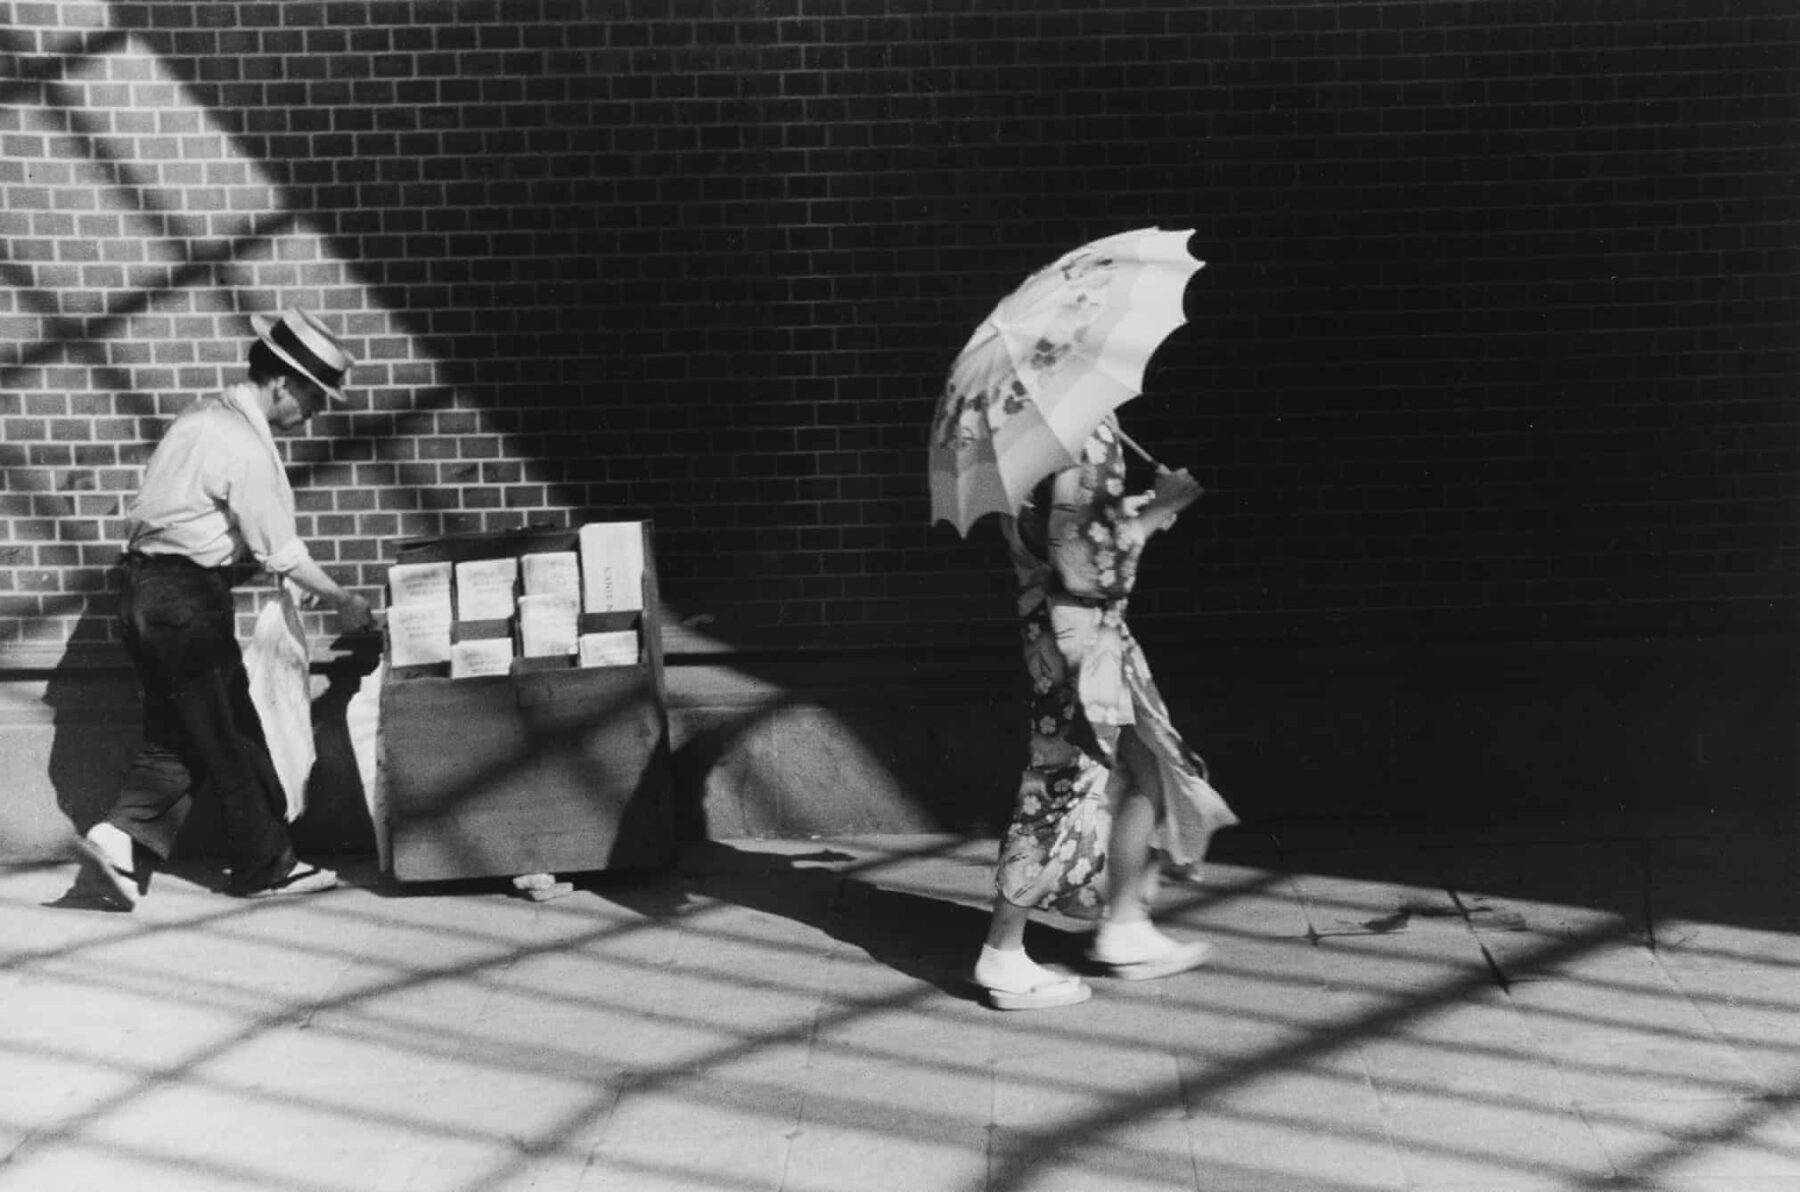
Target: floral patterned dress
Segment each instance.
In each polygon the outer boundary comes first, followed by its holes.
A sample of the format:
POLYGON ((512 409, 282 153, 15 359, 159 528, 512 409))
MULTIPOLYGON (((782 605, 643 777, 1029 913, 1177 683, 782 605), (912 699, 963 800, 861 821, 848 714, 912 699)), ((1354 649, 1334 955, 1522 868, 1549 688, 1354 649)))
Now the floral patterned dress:
POLYGON ((1108 786, 1122 732, 1135 732, 1155 761, 1164 796, 1155 843, 1178 866, 1201 861, 1213 832, 1239 821, 1206 780, 1204 764, 1177 733, 1124 615, 1144 543, 1133 519, 1151 495, 1125 495, 1125 459, 1109 418, 1084 444, 1082 460, 1039 486, 1036 503, 1003 523, 1019 584, 1018 606, 1025 663, 1030 681, 1031 750, 995 875, 998 894, 1015 905, 1092 917, 1102 905, 1111 817, 1108 786))

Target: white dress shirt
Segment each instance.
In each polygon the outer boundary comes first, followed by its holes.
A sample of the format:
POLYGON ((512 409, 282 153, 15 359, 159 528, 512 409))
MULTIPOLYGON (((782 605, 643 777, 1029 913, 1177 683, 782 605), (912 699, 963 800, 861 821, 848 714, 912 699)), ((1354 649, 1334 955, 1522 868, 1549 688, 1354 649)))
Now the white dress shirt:
POLYGON ((203 567, 214 568, 251 558, 274 575, 286 575, 311 556, 297 533, 294 496, 253 384, 238 384, 219 394, 198 399, 178 416, 152 454, 139 492, 128 508, 128 550, 148 555, 183 555, 203 567))

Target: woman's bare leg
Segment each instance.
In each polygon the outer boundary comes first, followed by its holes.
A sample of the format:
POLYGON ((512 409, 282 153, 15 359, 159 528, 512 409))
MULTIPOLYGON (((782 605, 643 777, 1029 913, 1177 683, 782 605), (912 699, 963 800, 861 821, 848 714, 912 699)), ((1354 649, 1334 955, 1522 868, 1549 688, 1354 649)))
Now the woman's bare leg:
POLYGON ((1127 727, 1120 735, 1112 790, 1114 823, 1109 845, 1108 907, 1091 945, 1091 958, 1110 966, 1114 975, 1130 979, 1150 979, 1185 971, 1205 962, 1211 950, 1204 942, 1179 942, 1160 933, 1149 919, 1158 876, 1151 845, 1162 808, 1163 793, 1157 764, 1133 729, 1127 727))
POLYGON ((1130 922, 1147 919, 1158 876, 1151 857, 1151 844, 1161 810, 1162 796, 1160 780, 1154 763, 1131 727, 1122 730, 1116 750, 1117 763, 1111 785, 1113 821, 1108 854, 1108 903, 1105 918, 1111 922, 1130 922))
POLYGON ((1023 949, 1023 936, 1029 917, 1029 911, 1025 908, 1013 905, 1002 898, 996 898, 985 942, 986 946, 1001 951, 1015 951, 1023 949))

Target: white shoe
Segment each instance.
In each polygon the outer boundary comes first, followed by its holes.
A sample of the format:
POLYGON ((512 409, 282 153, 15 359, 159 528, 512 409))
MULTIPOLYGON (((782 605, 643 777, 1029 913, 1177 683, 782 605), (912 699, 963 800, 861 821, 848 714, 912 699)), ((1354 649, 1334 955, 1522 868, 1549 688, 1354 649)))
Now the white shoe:
POLYGON ((297 896, 322 892, 336 887, 340 879, 335 871, 315 866, 305 862, 297 861, 285 876, 267 886, 245 892, 242 896, 251 899, 265 899, 297 896))
POLYGON ((1105 923, 1096 932, 1088 950, 1088 958, 1106 968, 1112 976, 1126 980, 1149 980, 1173 975, 1199 967, 1211 959, 1214 948, 1205 941, 1178 941, 1162 934, 1147 919, 1121 925, 1105 923))
POLYGON ((989 1005, 998 1010, 1024 1010, 1053 1008, 1085 1002, 1092 996, 1092 988, 1076 976, 1057 973, 1038 966, 1020 951, 1006 952, 984 946, 972 978, 989 1005))

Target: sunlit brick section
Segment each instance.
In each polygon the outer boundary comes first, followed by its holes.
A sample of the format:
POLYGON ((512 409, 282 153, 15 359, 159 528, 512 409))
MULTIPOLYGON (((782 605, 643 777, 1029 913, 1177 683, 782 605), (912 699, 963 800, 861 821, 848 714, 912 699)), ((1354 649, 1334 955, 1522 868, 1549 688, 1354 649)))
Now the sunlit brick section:
MULTIPOLYGON (((381 554, 367 543, 442 532, 457 504, 419 495, 475 479, 426 465, 404 484, 380 458, 416 459, 416 436, 400 434, 462 404, 493 455, 501 438, 399 315, 383 306, 311 214, 288 204, 278 179, 137 33, 103 28, 86 35, 48 28, 23 37, 14 26, 13 47, 39 47, 16 58, 21 78, 4 113, 7 332, 0 364, 6 395, 0 408, 7 483, 4 590, 17 592, 0 623, 0 641, 50 644, 103 638, 107 571, 120 549, 123 507, 136 487, 139 467, 167 421, 198 393, 216 390, 242 375, 250 312, 299 303, 334 322, 359 360, 356 409, 319 418, 312 439, 284 442, 300 494, 303 530, 343 583, 379 585, 381 554)), ((18 18, 48 13, 52 6, 18 6, 18 18)))

